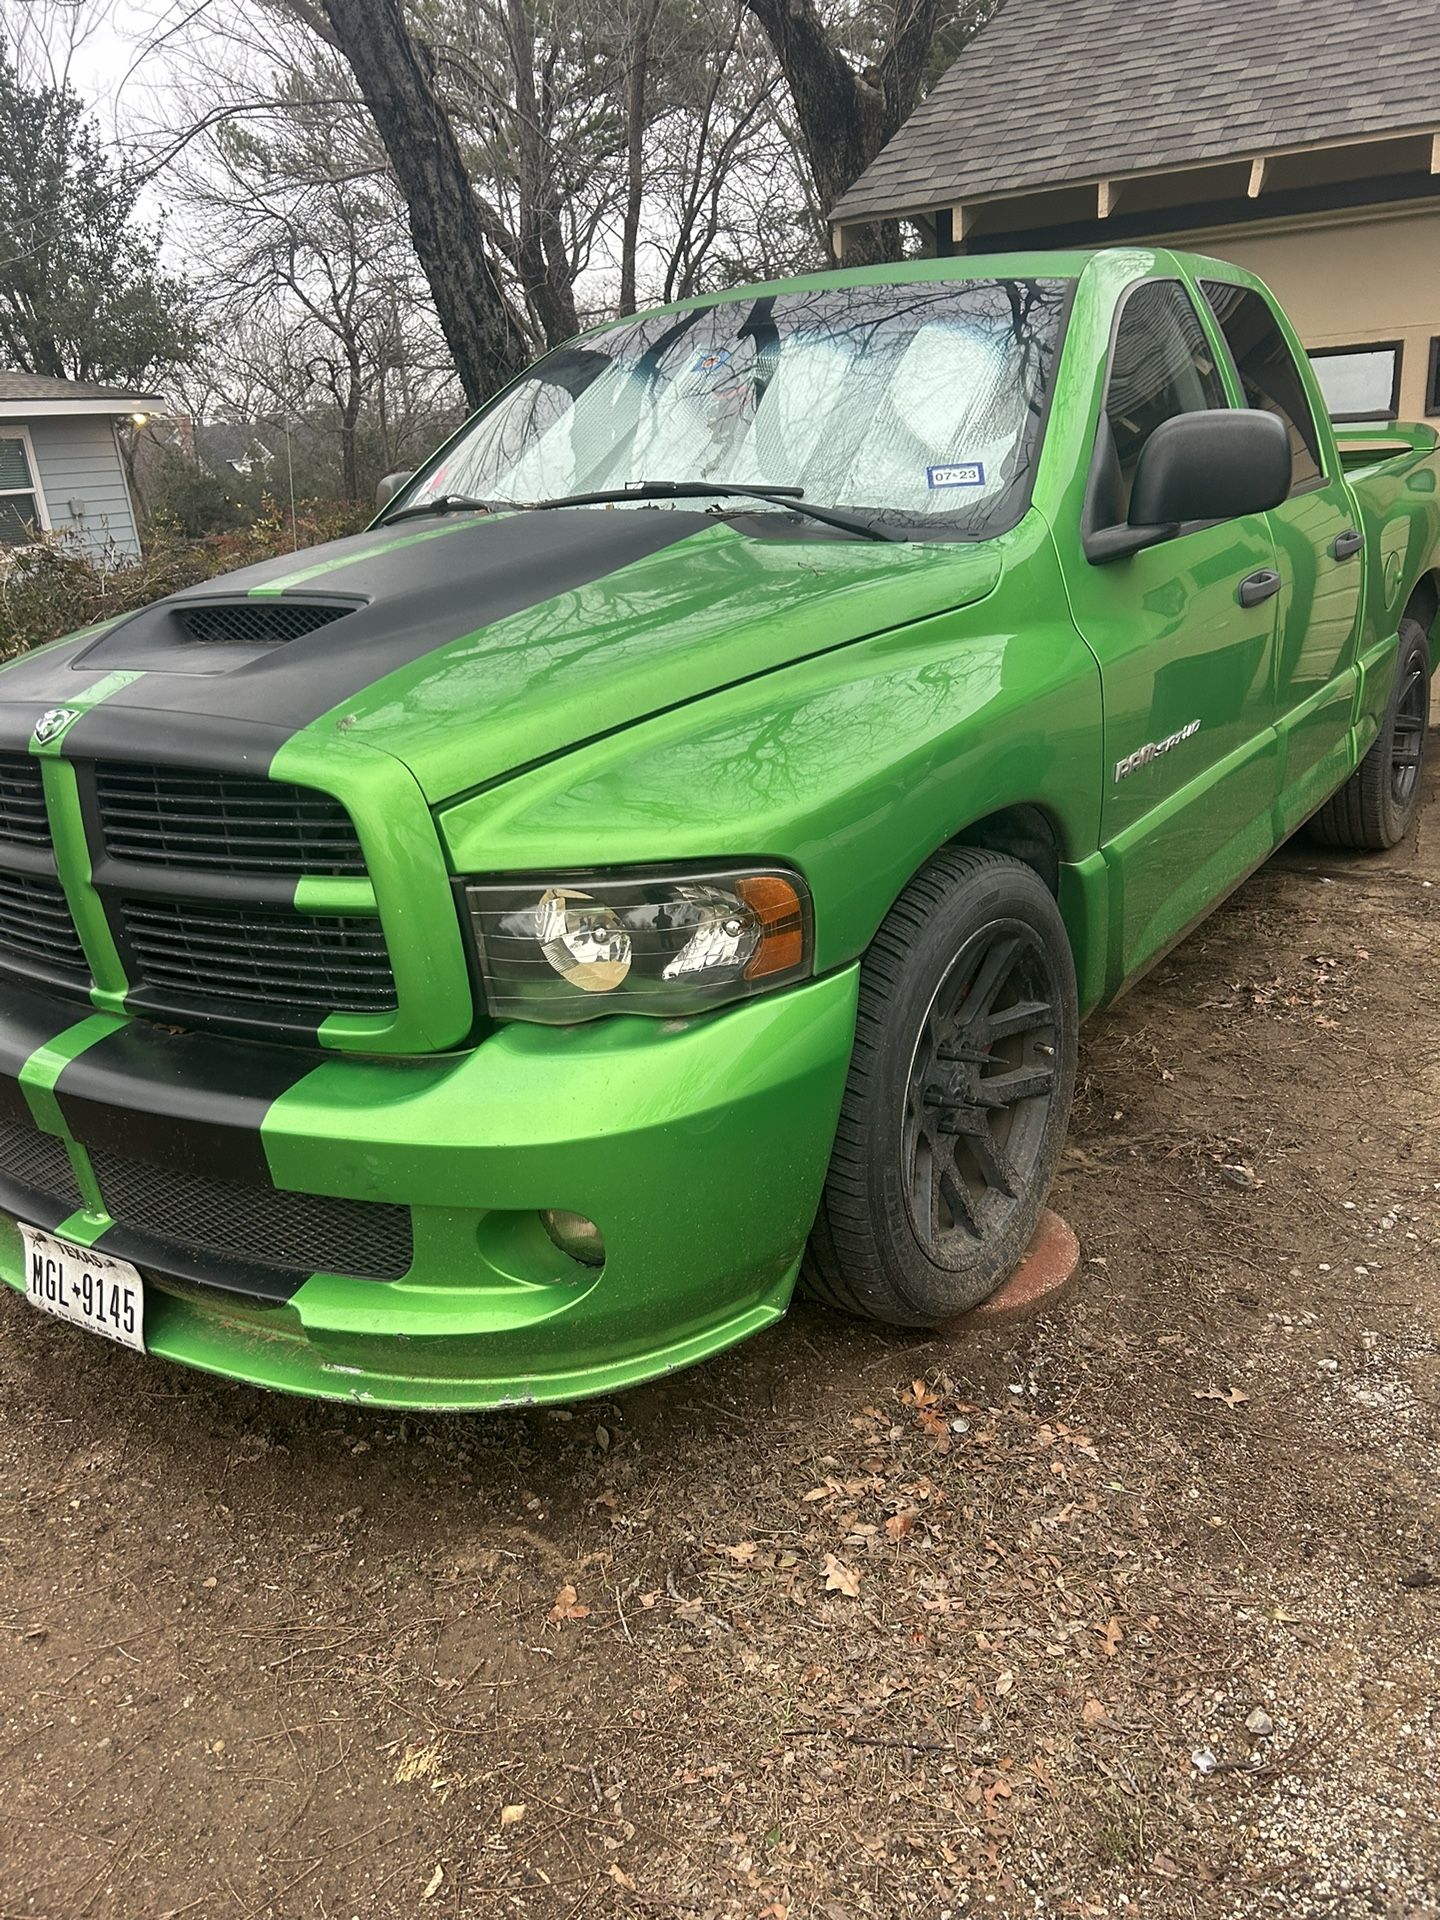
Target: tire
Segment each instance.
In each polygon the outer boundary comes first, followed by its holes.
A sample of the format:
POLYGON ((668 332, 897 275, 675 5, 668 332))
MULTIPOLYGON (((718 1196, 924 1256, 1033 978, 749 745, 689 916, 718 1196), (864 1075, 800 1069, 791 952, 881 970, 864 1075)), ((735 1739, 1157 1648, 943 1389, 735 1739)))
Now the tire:
POLYGON ((1395 680, 1387 710, 1374 743, 1357 770, 1310 821, 1310 833, 1320 844, 1377 851, 1395 847, 1410 829, 1420 804, 1430 696, 1430 660, 1426 632, 1417 622, 1406 617, 1401 623, 1395 680))
POLYGON ((832 1156, 802 1275, 804 1289, 830 1306, 876 1321, 906 1327, 933 1327, 980 1303, 1014 1271, 1031 1239, 1062 1149, 1074 1087, 1078 1021, 1073 957, 1056 904, 1037 873, 1016 860, 986 850, 943 851, 905 888, 862 962, 856 1042, 832 1156))

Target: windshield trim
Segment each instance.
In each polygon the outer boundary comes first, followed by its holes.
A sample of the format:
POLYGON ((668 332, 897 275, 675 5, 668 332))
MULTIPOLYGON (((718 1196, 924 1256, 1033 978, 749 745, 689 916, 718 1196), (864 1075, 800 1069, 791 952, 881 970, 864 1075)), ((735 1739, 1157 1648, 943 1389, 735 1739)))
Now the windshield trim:
MULTIPOLYGON (((1033 455, 1024 485, 1013 488, 1008 512, 982 530, 969 530, 943 515, 915 515, 867 502, 828 500, 818 504, 857 514, 869 514, 914 542, 980 544, 1013 531, 1030 511, 1048 435, 1048 429, 1079 282, 1074 272, 957 274, 926 282, 938 286, 1027 280, 1053 283, 1062 289, 1056 324, 1052 364, 1036 416, 1033 455)), ((612 318, 548 349, 520 370, 498 391, 459 424, 385 504, 370 525, 379 528, 412 502, 415 492, 460 441, 552 356, 641 320, 743 306, 759 292, 782 294, 795 283, 782 281, 761 288, 747 287, 710 298, 698 298, 612 318)), ((796 535, 795 519, 783 508, 728 506, 717 496, 716 519, 784 522, 788 539, 796 535)), ((908 277, 865 281, 864 285, 915 285, 908 277)), ((529 503, 513 502, 509 510, 524 511, 529 503)), ((816 522, 813 537, 830 537, 816 522)), ((663 503, 651 502, 648 510, 666 510, 663 503)), ((601 511, 607 509, 578 507, 564 511, 601 511)), ((844 292, 844 285, 826 291, 844 292)))

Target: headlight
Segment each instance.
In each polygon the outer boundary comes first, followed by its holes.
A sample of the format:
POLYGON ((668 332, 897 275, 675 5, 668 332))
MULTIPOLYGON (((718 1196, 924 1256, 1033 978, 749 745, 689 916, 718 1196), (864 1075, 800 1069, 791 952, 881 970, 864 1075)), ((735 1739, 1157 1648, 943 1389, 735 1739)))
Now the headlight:
POLYGON ((809 893, 800 875, 774 868, 719 867, 682 872, 558 876, 461 883, 490 1012, 500 1017, 566 1024, 623 1012, 669 1017, 729 1004, 807 976, 812 964, 812 917, 809 893))

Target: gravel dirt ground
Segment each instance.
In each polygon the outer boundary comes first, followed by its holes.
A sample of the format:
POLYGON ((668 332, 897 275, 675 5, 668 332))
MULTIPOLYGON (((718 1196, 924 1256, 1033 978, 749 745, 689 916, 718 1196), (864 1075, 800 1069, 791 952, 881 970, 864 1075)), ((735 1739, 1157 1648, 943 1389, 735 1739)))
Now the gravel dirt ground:
POLYGON ((0 1300, 0 1915, 67 1920, 349 1920, 349 1916, 851 1920, 851 1916, 1440 1915, 1440 1344, 1440 966, 1440 795, 1415 840, 1378 860, 1290 845, 1121 1005, 1091 1023, 1058 1207, 1078 1229, 1085 1259, 1072 1292, 1037 1320, 946 1342, 867 1329, 808 1307, 722 1361, 624 1399, 533 1416, 409 1418, 288 1401, 164 1368, 0 1300))

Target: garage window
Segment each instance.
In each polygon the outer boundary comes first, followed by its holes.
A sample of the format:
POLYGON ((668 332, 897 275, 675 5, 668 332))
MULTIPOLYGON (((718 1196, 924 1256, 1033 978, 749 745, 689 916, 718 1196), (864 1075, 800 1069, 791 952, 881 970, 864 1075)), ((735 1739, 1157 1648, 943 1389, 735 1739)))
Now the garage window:
POLYGON ((1440 336, 1431 339, 1427 376, 1425 409, 1427 417, 1440 416, 1440 336))
POLYGON ((1309 357, 1331 417, 1337 421, 1395 420, 1398 416, 1402 347, 1398 341, 1312 350, 1309 357))
POLYGON ((31 539, 34 529, 45 526, 43 503, 34 479, 33 455, 28 435, 20 431, 0 429, 0 546, 19 544, 31 539))

